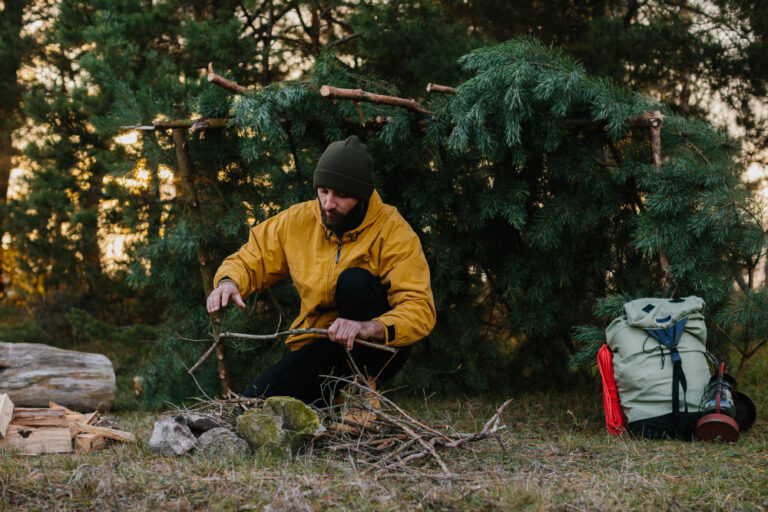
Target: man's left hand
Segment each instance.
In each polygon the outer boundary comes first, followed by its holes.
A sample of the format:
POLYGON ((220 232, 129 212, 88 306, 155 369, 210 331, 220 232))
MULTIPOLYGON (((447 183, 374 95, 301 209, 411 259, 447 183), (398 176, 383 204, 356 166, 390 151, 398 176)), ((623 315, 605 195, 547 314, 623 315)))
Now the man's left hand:
POLYGON ((348 350, 353 350, 354 342, 355 338, 366 339, 383 340, 385 335, 384 326, 375 320, 361 322, 342 318, 337 318, 328 329, 328 336, 331 341, 345 343, 348 350))

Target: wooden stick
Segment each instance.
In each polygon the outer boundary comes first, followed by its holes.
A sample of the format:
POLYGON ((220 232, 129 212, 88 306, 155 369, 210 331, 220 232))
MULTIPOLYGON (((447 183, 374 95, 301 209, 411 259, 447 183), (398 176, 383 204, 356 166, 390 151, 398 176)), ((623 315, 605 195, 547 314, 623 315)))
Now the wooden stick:
POLYGON ((392 96, 382 95, 372 93, 359 89, 349 89, 339 88, 328 85, 323 85, 320 89, 320 94, 324 97, 362 101, 372 103, 390 105, 405 108, 409 110, 424 114, 430 115, 433 113, 426 110, 417 101, 392 96))
POLYGON ((152 125, 128 125, 120 126, 120 130, 129 130, 148 131, 181 128, 194 129, 198 131, 205 129, 223 129, 228 127, 229 118, 214 118, 212 119, 198 119, 194 120, 188 119, 174 120, 154 121, 152 125))
MULTIPOLYGON (((259 335, 243 334, 227 332, 220 334, 221 337, 239 338, 243 339, 262 340, 272 340, 286 335, 303 334, 320 334, 326 336, 329 334, 327 329, 314 329, 296 329, 268 335, 259 335)), ((392 347, 355 338, 355 343, 372 348, 385 351, 392 353, 396 353, 397 349, 392 347)))
POLYGON ((212 63, 209 63, 208 70, 209 72, 207 76, 208 81, 217 85, 235 94, 244 94, 248 92, 248 89, 213 72, 212 63))
POLYGON ((456 94, 456 89, 452 87, 437 84, 429 83, 426 88, 427 92, 434 92, 448 94, 456 94))
MULTIPOLYGON (((198 361, 187 371, 192 374, 210 355, 219 345, 222 338, 233 338, 257 340, 273 340, 283 336, 298 334, 319 334, 327 337, 328 332, 327 329, 295 329, 267 335, 260 335, 244 334, 228 332, 221 333, 214 338, 214 342, 198 361)), ((397 353, 397 348, 370 342, 359 339, 355 339, 355 343, 372 348, 393 353, 397 353)))
POLYGON ((78 427, 81 432, 84 432, 99 435, 103 437, 125 442, 135 442, 135 435, 129 432, 104 427, 100 427, 86 424, 79 424, 78 427))

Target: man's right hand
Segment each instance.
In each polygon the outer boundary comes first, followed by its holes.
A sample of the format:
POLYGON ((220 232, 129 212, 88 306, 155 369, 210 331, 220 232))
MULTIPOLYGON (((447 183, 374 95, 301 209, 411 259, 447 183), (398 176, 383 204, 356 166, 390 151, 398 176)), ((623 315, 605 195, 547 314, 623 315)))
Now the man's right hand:
POLYGON ((210 313, 218 312, 221 307, 226 307, 232 300, 238 307, 245 308, 246 306, 239 292, 237 285, 232 281, 222 281, 211 293, 207 300, 207 311, 210 313))

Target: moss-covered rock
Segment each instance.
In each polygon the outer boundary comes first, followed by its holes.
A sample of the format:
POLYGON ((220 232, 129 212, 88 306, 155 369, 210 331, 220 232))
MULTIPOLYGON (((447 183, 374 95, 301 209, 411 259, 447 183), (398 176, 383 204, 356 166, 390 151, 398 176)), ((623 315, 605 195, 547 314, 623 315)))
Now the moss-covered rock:
POLYGON ((319 418, 315 412, 299 400, 289 397, 270 397, 265 402, 263 407, 251 409, 239 417, 237 421, 237 434, 248 442, 254 450, 281 456, 288 456, 296 452, 313 435, 320 425, 319 418))
POLYGON ((319 419, 315 411, 299 400, 294 398, 281 396, 275 396, 267 399, 264 404, 263 409, 270 410, 276 415, 282 418, 282 426, 284 430, 288 430, 296 432, 297 434, 310 435, 314 434, 320 425, 319 419))

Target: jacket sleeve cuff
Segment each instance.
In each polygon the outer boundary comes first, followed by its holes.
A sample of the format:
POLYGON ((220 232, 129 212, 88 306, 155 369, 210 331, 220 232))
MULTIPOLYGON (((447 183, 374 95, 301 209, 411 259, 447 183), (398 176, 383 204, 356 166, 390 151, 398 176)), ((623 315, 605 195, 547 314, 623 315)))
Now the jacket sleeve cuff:
POLYGON ((235 282, 233 279, 228 276, 225 275, 218 279, 215 284, 216 287, 220 285, 221 283, 226 281, 235 282))
POLYGON ((388 324, 384 322, 381 318, 374 319, 384 326, 384 339, 383 341, 385 345, 389 345, 394 343, 396 339, 396 329, 394 324, 388 324))

